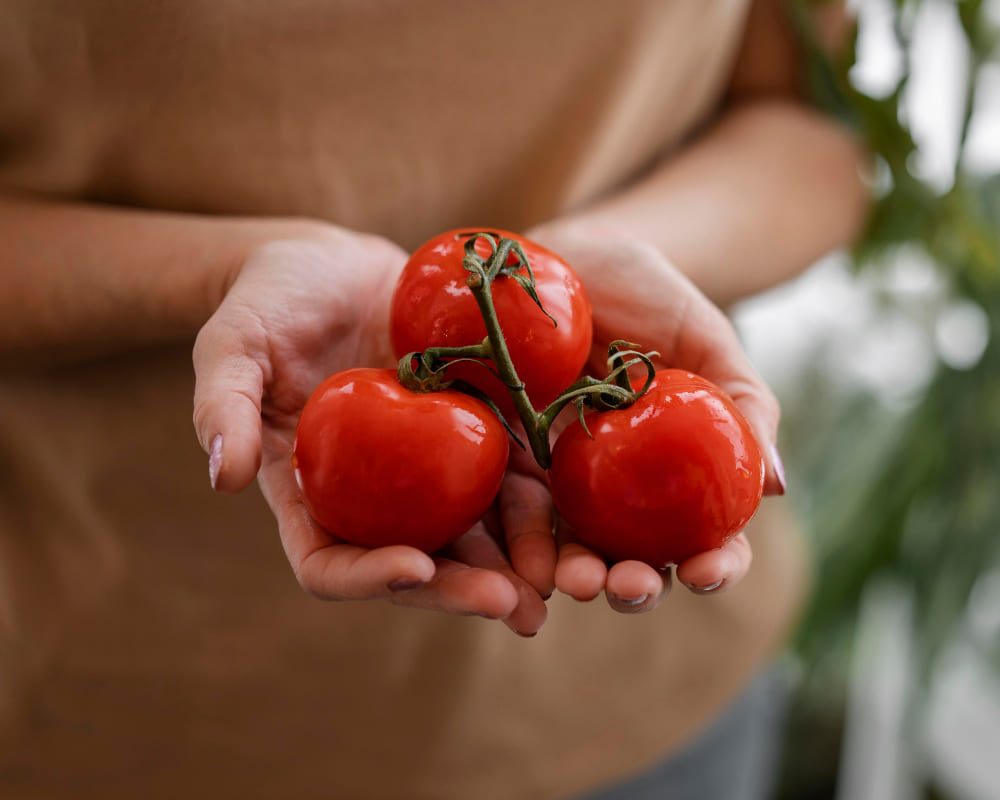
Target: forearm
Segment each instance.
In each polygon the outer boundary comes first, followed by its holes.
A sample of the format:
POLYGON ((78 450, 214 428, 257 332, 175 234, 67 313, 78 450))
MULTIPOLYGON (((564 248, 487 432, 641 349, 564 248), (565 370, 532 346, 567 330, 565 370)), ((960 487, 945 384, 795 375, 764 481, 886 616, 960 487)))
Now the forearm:
POLYGON ((850 243, 863 225, 869 198, 861 176, 866 163, 863 151, 850 134, 825 117, 789 100, 759 99, 730 107, 713 127, 652 174, 621 192, 573 216, 576 221, 597 227, 606 226, 655 245, 718 304, 723 306, 787 279, 830 250, 850 243))
POLYGON ((275 224, 240 218, 217 218, 0 196, 0 362, 61 359, 125 349, 194 335, 217 306, 249 248, 270 235, 275 224))

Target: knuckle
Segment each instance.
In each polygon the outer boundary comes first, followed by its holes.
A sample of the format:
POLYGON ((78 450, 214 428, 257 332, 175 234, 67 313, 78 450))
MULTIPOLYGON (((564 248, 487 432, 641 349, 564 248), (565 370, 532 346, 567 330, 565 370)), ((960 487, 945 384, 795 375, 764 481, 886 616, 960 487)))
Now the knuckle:
POLYGON ((204 355, 207 343, 211 339, 215 325, 215 317, 213 316, 203 324, 195 338, 192 352, 193 360, 196 367, 201 362, 204 355))
POLYGON ((770 388, 762 382, 760 392, 761 401, 766 410, 776 415, 780 413, 780 404, 778 398, 770 388))
POLYGON ((211 437, 211 405, 207 398, 203 396, 196 395, 193 408, 193 413, 192 418, 194 427, 200 443, 207 451, 211 437))
POLYGON ((338 557, 325 553, 326 548, 321 548, 305 558, 293 571, 300 586, 305 593, 317 599, 330 602, 341 601, 352 599, 362 599, 368 595, 350 575, 352 564, 344 559, 343 554, 338 557))
POLYGON ((779 400, 769 387, 763 386, 760 400, 764 411, 774 429, 776 430, 781 414, 781 409, 779 400))
POLYGON ((536 493, 525 493, 513 496, 506 494, 500 497, 500 506, 501 514, 506 517, 515 517, 519 519, 528 518, 535 518, 551 512, 550 503, 536 493))
POLYGON ((294 576, 299 586, 304 593, 314 598, 323 600, 327 598, 328 593, 315 568, 315 552, 300 561, 293 560, 291 565, 294 576))
POLYGON ((295 570, 296 579, 299 585, 305 594, 319 600, 330 601, 337 599, 329 590, 323 581, 313 572, 303 569, 295 570))

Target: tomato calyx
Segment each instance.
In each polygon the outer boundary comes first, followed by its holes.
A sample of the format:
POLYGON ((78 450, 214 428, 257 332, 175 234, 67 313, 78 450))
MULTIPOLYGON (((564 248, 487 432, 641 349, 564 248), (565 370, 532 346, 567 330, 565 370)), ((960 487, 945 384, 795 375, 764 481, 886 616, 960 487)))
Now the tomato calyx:
POLYGON ((450 348, 442 347, 413 352, 401 357, 397 367, 397 380, 410 391, 418 394, 449 390, 462 392, 485 403, 496 416, 517 445, 523 450, 527 447, 516 434, 497 405, 485 392, 464 380, 447 378, 446 371, 448 367, 460 362, 472 362, 500 377, 496 370, 489 366, 488 362, 480 359, 491 359, 489 342, 485 340, 481 344, 450 348))
POLYGON ((586 375, 570 387, 547 408, 541 414, 546 433, 554 420, 567 404, 573 403, 576 408, 580 424, 589 437, 593 438, 585 421, 585 408, 600 412, 626 408, 640 398, 648 389, 655 375, 655 367, 651 359, 660 354, 656 351, 643 352, 637 349, 640 345, 622 340, 615 340, 609 344, 607 364, 608 374, 603 380, 586 375), (629 369, 640 365, 644 366, 647 374, 642 386, 637 390, 632 385, 629 369))
POLYGON ((444 390, 450 388, 456 383, 464 383, 451 380, 446 377, 446 371, 449 366, 463 362, 475 363, 499 377, 496 371, 481 359, 490 358, 488 346, 485 342, 477 345, 449 348, 428 348, 427 350, 408 353, 400 359, 397 368, 397 377, 404 386, 415 393, 424 393, 444 390))
MULTIPOLYGON (((466 283, 475 296, 476 287, 485 286, 487 293, 496 277, 506 277, 515 280, 547 318, 552 321, 554 327, 558 327, 557 321, 544 307, 537 293, 535 277, 528 257, 522 245, 518 242, 491 232, 475 232, 458 236, 469 236, 464 245, 465 255, 462 262, 463 268, 471 274, 466 283), (476 250, 476 246, 479 241, 485 241, 491 249, 490 257, 484 259, 476 250), (526 273, 520 272, 522 266, 526 273)), ((487 319, 487 331, 490 323, 487 319)))

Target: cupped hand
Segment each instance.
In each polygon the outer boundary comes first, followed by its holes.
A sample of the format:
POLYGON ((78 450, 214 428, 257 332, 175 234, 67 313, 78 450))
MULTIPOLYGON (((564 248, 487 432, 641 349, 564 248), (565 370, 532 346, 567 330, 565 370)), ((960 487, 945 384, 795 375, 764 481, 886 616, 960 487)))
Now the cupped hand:
MULTIPOLYGON (((709 379, 730 394, 748 420, 765 456, 765 494, 784 493, 784 472, 775 444, 780 411, 775 397, 750 365, 729 319, 654 247, 584 223, 551 223, 526 235, 564 257, 581 276, 593 304, 594 340, 591 367, 596 374, 605 374, 608 343, 622 338, 659 353, 658 365, 687 369, 709 379)), ((626 614, 654 609, 671 589, 670 569, 658 570, 638 561, 619 562, 609 567, 603 558, 584 546, 561 524, 557 532, 558 558, 554 571, 555 587, 579 600, 591 600, 603 591, 611 607, 626 614)), ((694 556, 676 566, 676 578, 697 594, 719 593, 736 585, 749 569, 753 554, 747 538, 742 532, 723 547, 694 556)), ((518 468, 537 482, 543 479, 539 471, 521 458, 518 468)), ((563 413, 553 433, 573 421, 570 413, 563 413)))
POLYGON ((200 442, 209 455, 212 488, 227 492, 240 492, 257 477, 263 494, 277 520, 284 549, 299 583, 311 594, 330 601, 384 598, 396 604, 450 613, 503 619, 512 631, 532 636, 545 620, 545 604, 536 590, 513 570, 499 543, 502 507, 442 552, 431 556, 407 545, 368 549, 341 541, 314 523, 301 499, 290 461, 297 420, 312 390, 330 373, 355 366, 390 366, 393 361, 388 335, 388 313, 392 290, 408 255, 387 240, 318 223, 288 238, 278 238, 254 249, 240 266, 222 303, 197 336, 193 357, 196 376, 194 423, 200 442))

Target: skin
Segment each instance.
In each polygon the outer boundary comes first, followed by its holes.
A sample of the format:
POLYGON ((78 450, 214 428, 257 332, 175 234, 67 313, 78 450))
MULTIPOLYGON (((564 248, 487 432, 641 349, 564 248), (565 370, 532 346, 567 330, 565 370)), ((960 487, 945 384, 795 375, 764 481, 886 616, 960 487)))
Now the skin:
MULTIPOLYGON (((384 599, 400 605, 500 619, 519 635, 534 635, 546 618, 544 599, 556 588, 582 601, 604 594, 611 607, 625 614, 651 610, 668 594, 672 577, 634 561, 608 566, 561 529, 552 537, 553 513, 544 479, 530 463, 514 463, 493 511, 438 559, 406 546, 367 550, 338 541, 313 523, 298 497, 289 461, 294 424, 310 389, 330 372, 351 366, 388 364, 387 312, 392 287, 407 255, 383 238, 309 220, 227 218, 98 207, 11 195, 0 199, 5 268, 0 269, 0 361, 16 367, 93 355, 198 335, 193 355, 197 379, 193 421, 217 491, 241 492, 256 478, 275 516, 290 564, 304 590, 327 600, 384 599), (135 253, 142 253, 144 270, 135 269, 135 253)), ((756 5, 726 103, 711 128, 638 181, 603 202, 525 233, 569 260, 582 277, 594 304, 595 352, 602 352, 610 338, 630 338, 662 353, 666 363, 698 372, 726 389, 741 407, 767 455, 766 492, 783 491, 775 442, 779 415, 776 400, 748 363, 726 316, 708 298, 723 306, 790 277, 828 250, 850 242, 862 223, 867 201, 861 178, 864 156, 849 134, 800 104, 796 89, 797 55, 777 15, 777 2, 756 5)), ((697 593, 721 592, 738 583, 751 565, 750 543, 741 533, 727 547, 691 558, 676 568, 677 578, 697 593)))

